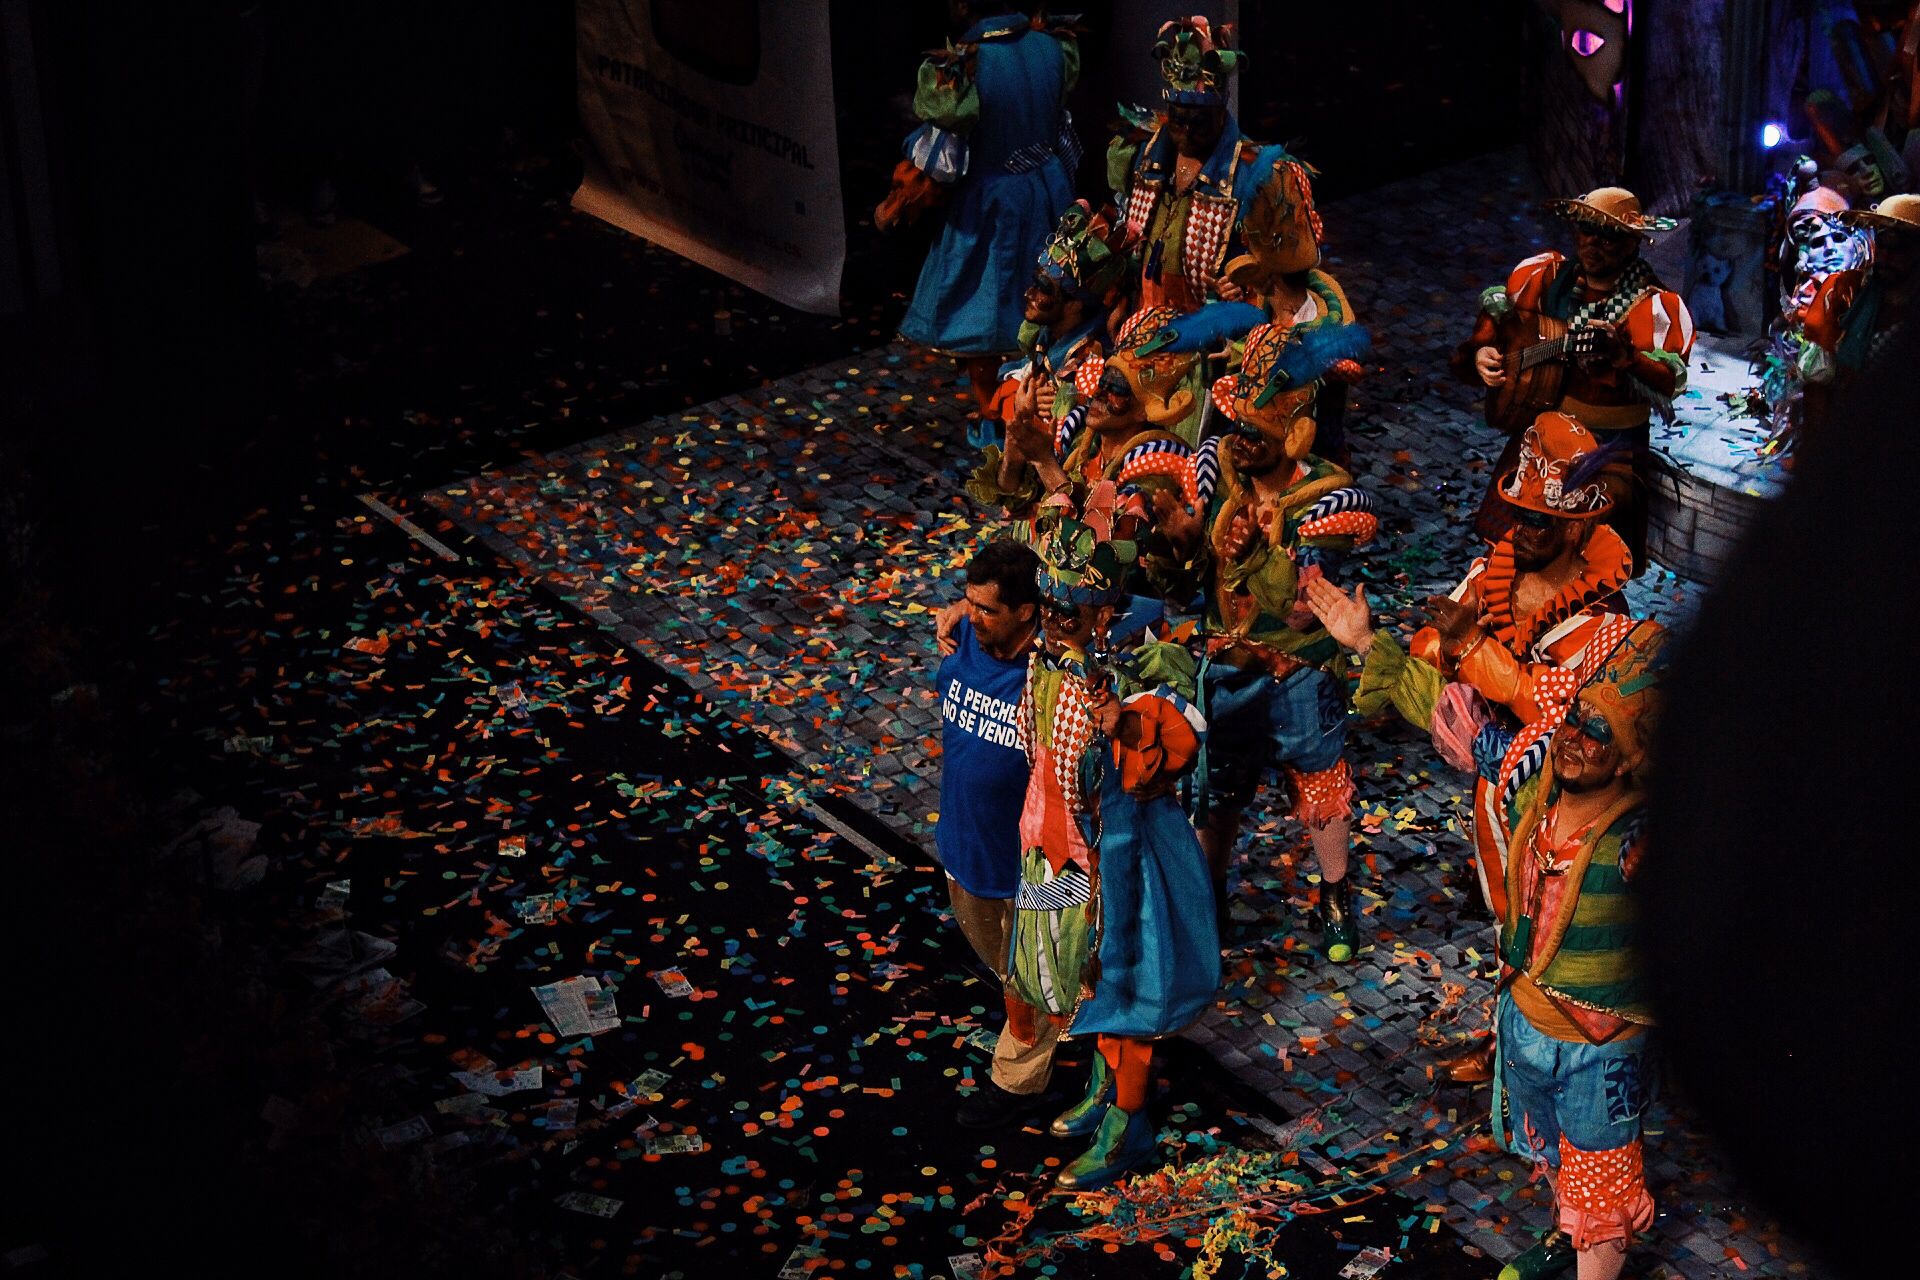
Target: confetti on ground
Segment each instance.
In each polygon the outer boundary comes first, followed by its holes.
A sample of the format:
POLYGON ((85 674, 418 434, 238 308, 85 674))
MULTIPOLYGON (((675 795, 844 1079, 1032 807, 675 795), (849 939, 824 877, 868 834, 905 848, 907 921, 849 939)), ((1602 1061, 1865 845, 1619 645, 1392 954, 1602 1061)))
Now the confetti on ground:
MULTIPOLYGON (((1214 1012, 1160 1055, 1156 1107, 1166 1166, 1093 1198, 1052 1194, 1048 1179, 1078 1149, 1029 1128, 976 1136, 951 1125, 951 1105, 984 1080, 1000 1003, 953 933, 928 847, 939 762, 929 615, 986 523, 960 493, 959 401, 948 366, 878 347, 596 439, 386 498, 466 558, 449 562, 336 493, 299 516, 263 512, 238 524, 212 628, 161 628, 161 701, 197 729, 209 762, 251 779, 286 927, 309 932, 306 973, 362 1077, 363 1140, 423 1180, 460 1187, 544 1255, 610 1274, 1008 1274, 1355 1274, 1482 1275, 1545 1221, 1546 1188, 1484 1142, 1486 1092, 1435 1087, 1432 1058, 1478 1029, 1492 960, 1464 849, 1462 781, 1401 727, 1369 726, 1356 739, 1366 951, 1341 970, 1319 964, 1300 925, 1313 884, 1299 831, 1269 807, 1249 819, 1223 992, 1214 1012)), ((1457 516, 1477 499, 1492 445, 1465 426, 1464 394, 1438 384, 1433 361, 1482 283, 1533 243, 1518 180, 1440 174, 1328 210, 1340 272, 1392 365, 1361 387, 1350 425, 1362 480, 1385 499, 1391 535, 1367 563, 1377 598, 1392 613, 1456 578, 1465 560, 1457 516), (1411 268, 1394 210, 1459 201, 1457 280, 1411 268)), ((1745 1215, 1681 1114, 1661 1113, 1649 1152, 1663 1211, 1647 1262, 1692 1276, 1728 1262, 1773 1275, 1797 1265, 1790 1248, 1745 1215)), ((485 409, 538 421, 530 442, 579 441, 578 377, 559 358, 540 393, 485 409)), ((1692 587, 1659 574, 1636 586, 1636 602, 1684 615, 1692 587)), ((1057 1074, 1062 1107, 1087 1067, 1075 1046, 1057 1074)), ((277 1093, 294 1112, 325 1100, 312 1086, 277 1093)))

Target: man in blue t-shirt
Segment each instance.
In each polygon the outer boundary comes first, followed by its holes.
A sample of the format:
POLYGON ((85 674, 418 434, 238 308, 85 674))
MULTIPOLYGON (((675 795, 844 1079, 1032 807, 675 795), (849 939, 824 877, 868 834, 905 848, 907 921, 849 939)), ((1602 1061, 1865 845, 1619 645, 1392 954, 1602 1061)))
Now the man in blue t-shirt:
POLYGON ((1024 544, 1002 539, 985 546, 965 567, 965 602, 956 602, 938 616, 938 639, 944 657, 936 677, 941 700, 943 765, 936 839, 957 924, 984 964, 1004 981, 1020 866, 1019 821, 1027 786, 1028 762, 1016 739, 1016 714, 1027 676, 1028 657, 1038 632, 1037 556, 1024 544))

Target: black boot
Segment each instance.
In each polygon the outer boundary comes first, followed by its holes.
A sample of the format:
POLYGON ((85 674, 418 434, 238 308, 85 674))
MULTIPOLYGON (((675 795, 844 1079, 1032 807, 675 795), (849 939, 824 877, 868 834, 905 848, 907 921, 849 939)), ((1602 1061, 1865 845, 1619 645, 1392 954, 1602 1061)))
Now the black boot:
POLYGON ((1043 1094, 1016 1094, 1002 1088, 989 1078, 969 1096, 962 1100, 955 1112, 955 1123, 964 1128, 977 1130, 998 1129, 1012 1125, 1040 1110, 1043 1094))
POLYGON ((1351 874, 1336 883, 1328 883, 1323 879, 1320 891, 1320 917, 1322 932, 1322 953, 1331 962, 1344 963, 1352 959, 1358 947, 1357 925, 1351 902, 1351 874))

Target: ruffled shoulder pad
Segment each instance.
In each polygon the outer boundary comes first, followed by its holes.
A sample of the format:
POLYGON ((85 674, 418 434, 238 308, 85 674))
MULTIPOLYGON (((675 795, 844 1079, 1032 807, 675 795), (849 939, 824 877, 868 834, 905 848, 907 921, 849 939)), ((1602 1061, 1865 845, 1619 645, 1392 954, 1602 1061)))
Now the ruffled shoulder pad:
POLYGON ((1318 520, 1342 513, 1357 512, 1372 514, 1378 509, 1372 496, 1360 488, 1349 485, 1323 494, 1302 512, 1303 523, 1318 520))

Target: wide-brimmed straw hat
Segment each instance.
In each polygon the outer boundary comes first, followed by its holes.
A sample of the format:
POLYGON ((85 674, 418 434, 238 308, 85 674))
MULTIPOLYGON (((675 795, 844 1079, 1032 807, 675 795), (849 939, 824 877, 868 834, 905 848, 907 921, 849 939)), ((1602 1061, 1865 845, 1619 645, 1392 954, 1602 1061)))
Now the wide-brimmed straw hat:
POLYGON ((1885 198, 1868 210, 1852 209, 1840 212, 1835 216, 1845 225, 1879 232, 1892 231, 1911 234, 1920 232, 1920 194, 1899 194, 1885 198))
POLYGON ((1606 230, 1645 235, 1670 230, 1678 224, 1674 219, 1644 214, 1638 196, 1625 188, 1609 186, 1596 189, 1583 196, 1549 201, 1546 206, 1548 211, 1575 222, 1606 230))

